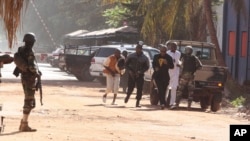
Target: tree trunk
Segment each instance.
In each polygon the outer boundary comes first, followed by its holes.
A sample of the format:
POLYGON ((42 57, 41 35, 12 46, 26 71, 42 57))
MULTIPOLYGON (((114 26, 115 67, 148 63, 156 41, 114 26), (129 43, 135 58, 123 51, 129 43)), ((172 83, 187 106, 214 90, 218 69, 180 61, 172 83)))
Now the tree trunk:
POLYGON ((218 40, 216 33, 216 30, 214 25, 212 11, 211 0, 204 0, 203 6, 204 6, 205 11, 206 15, 206 19, 208 28, 208 30, 212 43, 215 44, 216 48, 216 56, 218 61, 218 65, 225 66, 226 66, 225 62, 222 55, 219 45, 218 40))

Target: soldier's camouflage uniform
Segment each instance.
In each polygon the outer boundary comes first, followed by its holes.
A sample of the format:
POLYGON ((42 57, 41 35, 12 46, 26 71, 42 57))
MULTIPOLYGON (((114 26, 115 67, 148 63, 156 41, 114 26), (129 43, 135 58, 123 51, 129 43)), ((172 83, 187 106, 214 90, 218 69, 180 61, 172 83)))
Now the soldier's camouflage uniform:
POLYGON ((188 94, 188 108, 190 108, 193 99, 194 87, 193 81, 194 79, 195 71, 201 67, 202 65, 200 61, 196 56, 192 55, 184 55, 181 60, 182 62, 180 79, 179 80, 179 85, 177 91, 177 95, 176 102, 177 106, 179 105, 180 101, 183 96, 183 91, 187 86, 188 94))
POLYGON ((37 64, 36 61, 33 50, 25 47, 26 46, 21 46, 23 47, 19 47, 18 52, 23 59, 27 62, 27 71, 21 71, 21 79, 24 92, 25 96, 24 100, 23 113, 25 114, 29 114, 32 109, 35 108, 35 96, 34 98, 35 91, 35 87, 36 79, 38 72, 37 64))
POLYGON ((25 97, 24 98, 23 113, 23 117, 21 120, 20 126, 19 127, 19 131, 24 132, 31 132, 36 131, 36 129, 32 129, 28 124, 28 118, 30 114, 32 109, 36 107, 35 100, 36 82, 36 78, 40 78, 41 74, 42 75, 40 71, 38 70, 38 66, 35 57, 34 52, 32 49, 35 42, 36 41, 35 34, 31 32, 24 34, 23 43, 24 41, 25 45, 18 48, 18 50, 14 55, 14 61, 16 65, 16 67, 13 73, 17 78, 21 72, 21 80, 24 93, 25 97))

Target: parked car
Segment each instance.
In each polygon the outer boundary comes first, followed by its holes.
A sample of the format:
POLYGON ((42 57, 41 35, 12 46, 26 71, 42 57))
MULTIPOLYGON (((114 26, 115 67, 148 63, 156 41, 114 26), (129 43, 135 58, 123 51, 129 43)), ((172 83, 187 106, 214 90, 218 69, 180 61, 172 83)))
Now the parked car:
MULTIPOLYGON (((121 51, 125 50, 128 52, 128 56, 131 53, 135 52, 135 44, 126 44, 124 45, 103 45, 97 50, 95 55, 92 59, 91 61, 90 72, 91 75, 96 78, 104 85, 106 84, 106 80, 105 75, 103 72, 104 67, 103 66, 104 61, 106 60, 108 56, 112 55, 116 49, 120 49, 121 51)), ((144 45, 143 47, 143 51, 145 55, 149 58, 150 62, 150 68, 146 73, 145 71, 144 81, 145 79, 145 83, 144 87, 148 89, 144 89, 144 92, 149 92, 150 88, 149 86, 150 84, 152 73, 153 73, 152 62, 154 55, 159 53, 160 52, 158 49, 148 46, 144 45)), ((127 88, 123 88, 124 90, 127 88)))
POLYGON ((52 52, 53 53, 49 56, 48 60, 51 66, 54 67, 58 67, 59 61, 59 55, 64 53, 64 48, 60 47, 58 48, 52 52))

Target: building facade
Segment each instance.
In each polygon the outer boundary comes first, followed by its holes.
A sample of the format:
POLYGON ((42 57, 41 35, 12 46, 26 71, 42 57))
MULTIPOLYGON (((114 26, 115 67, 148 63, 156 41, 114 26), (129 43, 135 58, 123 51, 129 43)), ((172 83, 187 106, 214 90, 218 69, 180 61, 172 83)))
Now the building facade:
POLYGON ((236 80, 240 85, 249 84, 250 80, 250 52, 249 48, 250 44, 250 23, 249 19, 250 11, 249 6, 250 8, 250 1, 248 0, 244 0, 245 4, 245 14, 241 12, 241 13, 236 12, 231 2, 231 0, 228 0, 224 1, 223 27, 222 46, 222 51, 225 61, 226 64, 234 80, 236 80))

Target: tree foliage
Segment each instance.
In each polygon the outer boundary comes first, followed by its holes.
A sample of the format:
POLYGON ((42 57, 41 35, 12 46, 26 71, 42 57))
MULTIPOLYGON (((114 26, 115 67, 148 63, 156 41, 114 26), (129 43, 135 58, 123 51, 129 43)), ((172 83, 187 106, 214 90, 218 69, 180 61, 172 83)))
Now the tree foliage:
POLYGON ((117 27, 121 26, 125 24, 124 22, 126 22, 126 16, 124 15, 130 15, 131 11, 125 7, 122 7, 121 5, 117 5, 113 8, 108 9, 103 12, 103 16, 106 18, 106 22, 105 23, 109 25, 111 27, 117 27))
POLYGON ((29 1, 27 0, 0 0, 0 17, 4 24, 4 28, 7 32, 6 31, 8 42, 9 40, 9 47, 12 48, 13 41, 16 40, 16 33, 19 26, 20 25, 21 17, 22 10, 29 1))

